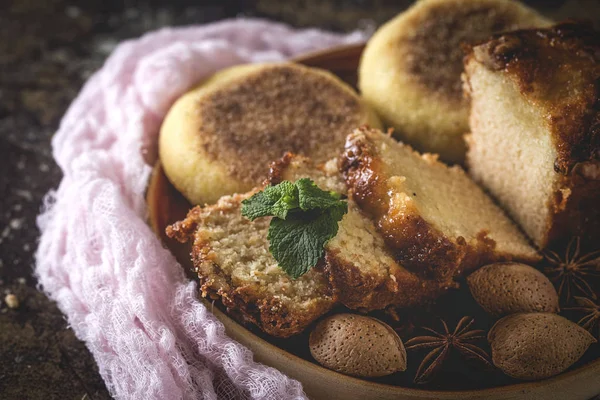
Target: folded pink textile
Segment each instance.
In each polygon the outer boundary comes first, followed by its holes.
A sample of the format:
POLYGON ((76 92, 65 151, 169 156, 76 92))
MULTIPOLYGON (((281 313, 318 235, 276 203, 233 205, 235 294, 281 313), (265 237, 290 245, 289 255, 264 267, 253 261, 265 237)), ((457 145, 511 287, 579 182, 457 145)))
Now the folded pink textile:
POLYGON ((283 25, 257 20, 238 19, 203 26, 161 30, 121 44, 86 84, 65 115, 53 140, 53 155, 65 175, 58 189, 48 194, 38 224, 42 233, 37 254, 36 274, 41 286, 58 304, 78 337, 86 342, 112 395, 119 399, 299 399, 305 397, 300 384, 276 370, 254 362, 250 351, 225 335, 223 326, 197 298, 197 284, 189 281, 171 254, 163 248, 146 223, 145 190, 151 169, 144 161, 141 150, 154 148, 162 119, 175 99, 208 74, 232 64, 280 60, 308 51, 363 40, 361 32, 343 36, 315 30, 295 30, 283 25))

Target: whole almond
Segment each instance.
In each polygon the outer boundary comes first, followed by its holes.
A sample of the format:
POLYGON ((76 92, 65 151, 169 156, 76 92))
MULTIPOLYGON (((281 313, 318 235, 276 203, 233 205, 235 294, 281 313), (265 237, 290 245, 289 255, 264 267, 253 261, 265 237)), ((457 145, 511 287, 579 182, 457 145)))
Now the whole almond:
POLYGON ((310 351, 315 360, 325 367, 345 374, 361 377, 375 377, 388 375, 406 369, 406 351, 400 338, 393 329, 386 324, 376 319, 364 316, 352 314, 337 314, 321 320, 310 335, 309 340, 310 351))
POLYGON ((561 316, 551 313, 524 313, 510 315, 501 319, 493 326, 488 335, 488 340, 491 346, 493 364, 506 374, 517 379, 528 380, 544 379, 559 374, 568 368, 579 359, 596 340, 587 330, 561 316))
POLYGON ((517 263, 495 263, 481 268, 470 275, 467 279, 468 285, 475 300, 486 312, 497 317, 515 313, 538 312, 559 312, 559 300, 556 290, 548 278, 538 270, 528 265, 517 263))

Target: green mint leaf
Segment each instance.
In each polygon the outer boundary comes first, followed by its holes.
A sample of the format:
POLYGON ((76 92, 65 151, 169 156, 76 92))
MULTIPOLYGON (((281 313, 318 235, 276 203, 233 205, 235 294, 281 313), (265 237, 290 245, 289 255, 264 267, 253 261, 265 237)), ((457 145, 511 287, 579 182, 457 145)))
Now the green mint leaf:
POLYGON ((298 189, 299 201, 299 205, 302 210, 325 209, 338 206, 340 203, 340 196, 338 193, 325 191, 321 190, 310 178, 302 178, 295 182, 295 184, 298 189))
POLYGON ((296 279, 310 270, 323 257, 325 244, 338 233, 338 221, 335 216, 330 213, 322 213, 318 212, 311 215, 300 213, 292 214, 285 220, 275 218, 271 221, 268 235, 268 239, 270 243, 269 250, 280 266, 291 278, 296 279))
POLYGON ((288 181, 284 181, 275 186, 268 186, 262 191, 257 193, 251 197, 242 201, 242 215, 252 220, 261 217, 270 216, 274 216, 282 219, 286 219, 288 211, 299 207, 298 190, 295 185, 288 181))
POLYGON ((317 264, 318 260, 323 257, 325 244, 338 233, 338 223, 347 211, 347 202, 341 200, 341 195, 334 192, 322 191, 311 179, 303 178, 293 183, 284 181, 277 185, 268 187, 242 202, 242 215, 252 220, 260 217, 273 216, 268 232, 269 250, 282 269, 290 276, 295 279, 306 273, 317 264))

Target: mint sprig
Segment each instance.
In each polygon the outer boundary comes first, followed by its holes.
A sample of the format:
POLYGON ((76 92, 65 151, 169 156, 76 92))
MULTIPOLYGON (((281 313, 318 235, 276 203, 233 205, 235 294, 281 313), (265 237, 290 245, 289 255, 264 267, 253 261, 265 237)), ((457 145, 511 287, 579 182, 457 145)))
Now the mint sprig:
POLYGON ((242 215, 252 220, 262 217, 270 216, 274 217, 271 221, 268 234, 269 250, 282 269, 290 276, 295 279, 303 275, 316 265, 319 259, 323 257, 325 244, 338 233, 338 223, 347 212, 347 202, 342 200, 340 194, 321 190, 310 178, 302 178, 294 183, 284 181, 274 186, 269 186, 242 202, 242 215))

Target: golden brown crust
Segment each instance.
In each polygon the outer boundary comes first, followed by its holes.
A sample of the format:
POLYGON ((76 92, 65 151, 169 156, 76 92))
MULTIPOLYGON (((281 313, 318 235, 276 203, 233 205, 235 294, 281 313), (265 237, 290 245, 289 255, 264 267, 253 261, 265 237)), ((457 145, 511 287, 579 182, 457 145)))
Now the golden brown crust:
POLYGON ((378 118, 363 102, 355 90, 328 71, 290 63, 238 65, 218 72, 178 99, 164 119, 159 137, 159 154, 165 173, 174 186, 194 205, 214 204, 221 196, 245 192, 260 184, 266 178, 268 163, 282 156, 286 150, 309 156, 317 162, 324 162, 338 153, 347 135, 354 127, 364 123, 380 126, 378 118))
POLYGON ((283 181, 286 170, 297 155, 290 152, 286 152, 283 157, 275 161, 271 162, 267 179, 266 180, 267 184, 276 185, 283 181))
MULTIPOLYGON (((581 245, 584 251, 598 250, 600 238, 600 178, 592 180, 581 177, 575 171, 570 174, 561 177, 560 182, 556 185, 559 189, 555 191, 551 203, 554 213, 548 224, 550 228, 547 235, 546 246, 552 248, 561 250, 568 245, 568 241, 573 237, 581 237, 581 245)), ((600 163, 596 163, 596 168, 600 168, 600 163)))
POLYGON ((469 102, 462 94, 460 77, 463 70, 461 44, 475 43, 488 37, 493 33, 521 28, 547 25, 548 21, 538 13, 517 1, 507 0, 418 0, 408 9, 380 27, 369 41, 363 53, 359 67, 359 84, 363 97, 380 115, 387 126, 394 127, 396 136, 420 151, 439 154, 445 162, 463 164, 466 148, 462 135, 468 131, 469 102))
MULTIPOLYGON (((496 243, 486 236, 486 232, 482 231, 478 234, 475 242, 468 243, 464 238, 459 237, 452 241, 422 218, 416 210, 408 208, 401 213, 394 213, 389 209, 390 197, 387 177, 376 147, 368 140, 347 140, 345 151, 340 161, 340 168, 357 204, 376 221, 376 226, 396 258, 403 266, 423 279, 441 280, 450 285, 455 276, 471 271, 487 262, 495 261, 499 257, 494 251, 496 243)), ((361 132, 369 132, 368 128, 362 127, 361 132)))
POLYGON ((467 56, 467 61, 471 56, 489 69, 496 71, 503 70, 517 82, 523 95, 544 107, 552 127, 558 155, 555 165, 555 170, 566 175, 579 163, 599 160, 600 145, 600 34, 587 25, 575 23, 563 23, 547 29, 522 30, 494 36, 491 40, 475 47, 467 56))
MULTIPOLYGON (((249 196, 250 194, 232 196, 231 202, 220 202, 216 205, 202 208, 198 206, 191 209, 185 219, 166 228, 167 235, 182 242, 193 241, 191 256, 195 272, 199 275, 201 296, 212 299, 219 299, 227 309, 229 313, 240 321, 253 323, 266 333, 278 337, 288 337, 301 332, 311 323, 332 308, 335 302, 330 289, 327 285, 327 280, 323 278, 324 285, 320 289, 321 293, 315 293, 318 297, 304 308, 296 307, 292 309, 285 303, 269 292, 258 282, 236 282, 220 268, 210 240, 204 237, 202 229, 197 229, 202 226, 204 216, 207 212, 220 213, 229 213, 235 208, 234 212, 240 212, 236 207, 242 199, 249 196)), ((312 269, 319 275, 323 275, 323 265, 319 264, 312 269)), ((268 225, 268 222, 258 220, 254 223, 264 223, 268 225)))
POLYGON ((502 71, 516 82, 524 98, 542 109, 551 132, 557 155, 553 168, 560 176, 556 183, 551 201, 552 212, 548 222, 548 235, 542 244, 551 247, 563 247, 570 236, 580 236, 591 243, 600 241, 600 210, 598 206, 600 191, 600 32, 585 24, 569 22, 546 29, 523 30, 496 35, 490 40, 474 47, 465 57, 465 63, 476 61, 492 71, 502 71))
MULTIPOLYGON (((340 255, 340 251, 328 249, 325 254, 325 271, 332 289, 334 297, 348 308, 352 309, 373 310, 382 309, 396 302, 399 291, 399 285, 389 274, 384 276, 367 273, 340 255)), ((295 160, 303 159, 291 153, 287 153, 280 159, 271 164, 268 182, 274 185, 280 183, 286 175, 291 163, 295 160)), ((414 301, 418 303, 421 297, 414 296, 414 301)), ((416 281, 416 277, 411 276, 412 281, 416 281)))
MULTIPOLYGON (((470 272, 484 264, 514 258, 510 255, 497 253, 495 241, 487 236, 487 231, 482 231, 469 241, 460 236, 456 238, 449 238, 422 218, 416 209, 409 204, 399 212, 390 209, 392 202, 388 175, 375 145, 368 137, 359 135, 348 138, 344 154, 340 160, 340 168, 355 201, 375 222, 377 228, 397 261, 409 271, 425 281, 434 280, 442 283, 442 286, 451 286, 456 277, 470 272)), ((367 134, 371 131, 364 127, 358 131, 367 134)), ((536 258, 521 261, 536 262, 536 258)))
POLYGON ((457 287, 456 282, 420 278, 415 274, 399 266, 389 271, 389 275, 385 276, 373 275, 360 270, 353 264, 342 258, 332 251, 327 251, 326 256, 326 266, 325 270, 333 290, 333 295, 348 308, 368 311, 384 309, 390 306, 405 308, 424 305, 432 302, 449 289, 457 287))

